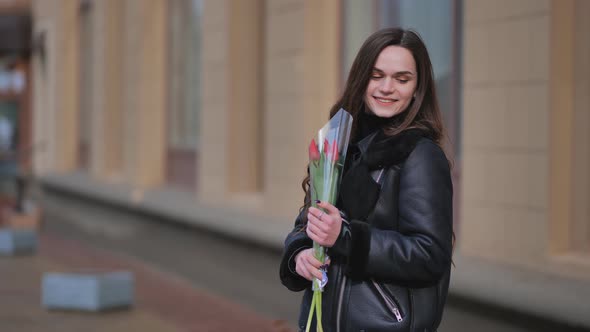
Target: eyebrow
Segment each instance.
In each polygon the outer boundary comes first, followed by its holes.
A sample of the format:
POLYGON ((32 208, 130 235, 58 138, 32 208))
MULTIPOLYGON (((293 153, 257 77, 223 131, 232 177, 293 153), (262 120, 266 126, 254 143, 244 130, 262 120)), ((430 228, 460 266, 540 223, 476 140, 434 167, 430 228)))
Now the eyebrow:
MULTIPOLYGON (((401 71, 394 73, 394 77, 395 76, 407 75, 414 76, 414 73, 410 71, 401 71)), ((385 72, 384 71, 380 69, 375 67, 374 69, 373 67, 373 71, 379 72, 381 74, 385 74, 385 72)))

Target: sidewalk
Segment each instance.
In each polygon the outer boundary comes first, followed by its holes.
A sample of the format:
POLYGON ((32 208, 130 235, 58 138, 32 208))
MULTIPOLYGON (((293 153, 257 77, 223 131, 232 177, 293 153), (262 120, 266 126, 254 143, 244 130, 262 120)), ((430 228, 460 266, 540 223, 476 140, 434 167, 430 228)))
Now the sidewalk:
POLYGON ((221 298, 216 297, 196 289, 187 282, 163 271, 158 270, 131 257, 121 256, 52 234, 41 233, 39 247, 37 254, 9 257, 0 256, 0 332, 24 332, 83 331, 87 332, 102 331, 121 332, 125 331, 164 332, 197 331, 269 331, 286 332, 290 331, 283 322, 267 319, 245 308, 221 298), (55 271, 69 271, 88 268, 99 269, 123 269, 133 271, 135 279, 135 304, 133 308, 97 313, 88 313, 72 311, 49 311, 40 306, 41 297, 40 293, 41 277, 44 272, 55 271))

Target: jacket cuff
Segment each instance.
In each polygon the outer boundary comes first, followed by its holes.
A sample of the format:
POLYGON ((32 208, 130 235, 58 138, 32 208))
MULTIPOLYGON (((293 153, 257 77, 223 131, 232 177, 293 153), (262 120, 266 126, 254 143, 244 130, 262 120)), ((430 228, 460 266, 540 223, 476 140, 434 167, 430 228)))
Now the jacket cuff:
POLYGON ((342 223, 340 233, 336 241, 332 247, 328 248, 329 256, 336 256, 334 255, 345 257, 346 259, 350 256, 351 239, 350 222, 346 219, 346 215, 341 211, 342 223))
POLYGON ((279 270, 280 278, 283 284, 289 289, 293 291, 300 291, 308 287, 309 281, 297 274, 295 270, 295 255, 302 250, 312 247, 313 243, 307 236, 301 236, 300 238, 294 239, 284 251, 279 270))
POLYGON ((365 222, 355 220, 350 223, 351 233, 352 235, 350 253, 348 263, 347 273, 351 279, 360 279, 364 276, 368 259, 370 247, 370 239, 371 237, 370 226, 365 222))

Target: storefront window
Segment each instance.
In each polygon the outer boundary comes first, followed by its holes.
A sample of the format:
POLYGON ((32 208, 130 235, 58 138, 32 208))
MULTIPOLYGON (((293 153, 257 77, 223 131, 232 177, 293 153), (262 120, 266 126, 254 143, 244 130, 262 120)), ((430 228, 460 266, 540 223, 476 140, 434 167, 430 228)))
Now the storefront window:
POLYGON ((183 187, 194 191, 196 184, 196 161, 198 153, 199 121, 201 91, 200 76, 200 52, 202 0, 178 0, 169 2, 169 59, 168 110, 167 117, 168 121, 167 148, 167 180, 170 185, 183 187))
POLYGON ((79 40, 80 69, 79 73, 80 91, 78 127, 78 166, 83 169, 89 169, 90 144, 92 127, 91 122, 92 95, 93 91, 92 82, 93 78, 92 71, 93 61, 92 57, 93 53, 93 36, 92 32, 93 18, 92 4, 88 1, 81 2, 79 22, 80 23, 79 40))

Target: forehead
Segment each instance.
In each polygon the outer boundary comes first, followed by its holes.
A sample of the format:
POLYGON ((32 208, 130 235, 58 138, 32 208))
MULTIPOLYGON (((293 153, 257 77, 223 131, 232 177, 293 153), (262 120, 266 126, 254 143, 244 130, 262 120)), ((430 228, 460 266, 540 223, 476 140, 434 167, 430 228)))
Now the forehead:
POLYGON ((386 72, 390 72, 409 71, 416 74, 416 66, 414 58, 411 52, 405 48, 398 46, 388 46, 382 50, 377 59, 375 63, 375 68, 386 72))

